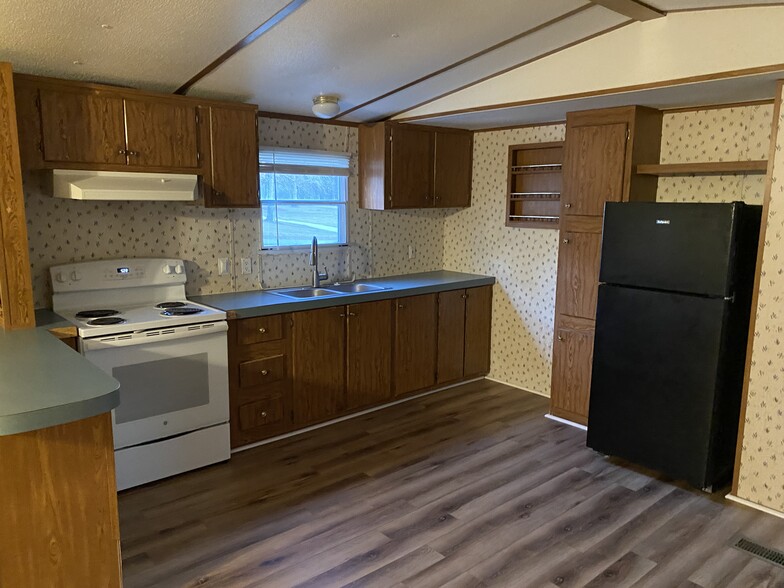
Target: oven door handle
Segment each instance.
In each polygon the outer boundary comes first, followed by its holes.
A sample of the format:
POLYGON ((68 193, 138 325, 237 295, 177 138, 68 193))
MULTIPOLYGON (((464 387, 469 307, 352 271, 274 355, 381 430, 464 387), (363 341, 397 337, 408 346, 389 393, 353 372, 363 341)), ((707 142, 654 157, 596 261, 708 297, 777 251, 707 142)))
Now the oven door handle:
POLYGON ((145 331, 81 340, 81 349, 86 352, 91 351, 148 344, 209 335, 228 331, 228 325, 226 321, 160 329, 153 329, 145 331))

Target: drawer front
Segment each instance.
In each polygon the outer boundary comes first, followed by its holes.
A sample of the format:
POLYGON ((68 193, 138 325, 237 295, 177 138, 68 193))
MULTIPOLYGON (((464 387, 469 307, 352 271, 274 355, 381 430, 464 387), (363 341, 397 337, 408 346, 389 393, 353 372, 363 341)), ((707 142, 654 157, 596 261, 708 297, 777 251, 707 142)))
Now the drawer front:
POLYGON ((240 387, 244 388, 269 384, 285 379, 287 375, 287 363, 285 355, 277 355, 275 356, 245 361, 239 364, 239 379, 240 387))
POLYGON ((248 345, 267 341, 280 340, 283 336, 283 324, 281 315, 274 315, 249 319, 242 319, 238 327, 238 343, 241 345, 248 345))
POLYGON ((240 430, 245 431, 282 424, 284 420, 285 411, 282 397, 278 396, 273 396, 256 400, 240 405, 238 411, 240 430))

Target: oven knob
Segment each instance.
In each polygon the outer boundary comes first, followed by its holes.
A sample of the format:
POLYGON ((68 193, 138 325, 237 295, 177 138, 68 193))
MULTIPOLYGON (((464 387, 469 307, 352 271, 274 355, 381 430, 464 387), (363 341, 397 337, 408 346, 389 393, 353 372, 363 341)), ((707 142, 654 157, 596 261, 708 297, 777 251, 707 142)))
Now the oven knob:
POLYGON ((72 271, 74 272, 71 272, 71 278, 73 281, 77 281, 81 280, 82 276, 80 272, 76 271, 72 271))
POLYGON ((171 266, 167 264, 163 266, 163 273, 167 275, 171 274, 172 272, 172 266, 171 266))
POLYGON ((175 273, 178 274, 183 274, 184 272, 184 266, 180 264, 177 264, 174 268, 175 273))
POLYGON ((55 278, 57 282, 61 283, 65 283, 67 280, 67 276, 62 272, 58 272, 55 278))

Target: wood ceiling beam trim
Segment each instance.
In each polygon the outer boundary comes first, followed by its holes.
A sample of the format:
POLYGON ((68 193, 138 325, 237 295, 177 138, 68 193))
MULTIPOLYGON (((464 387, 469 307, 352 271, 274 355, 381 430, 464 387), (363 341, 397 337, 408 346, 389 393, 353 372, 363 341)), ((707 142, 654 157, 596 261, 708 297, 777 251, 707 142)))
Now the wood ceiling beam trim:
POLYGON ((655 9, 644 3, 633 0, 590 0, 593 5, 601 6, 619 14, 629 17, 636 21, 648 21, 666 16, 666 13, 655 9))
POLYGON ((326 119, 302 115, 291 114, 266 111, 258 111, 257 116, 260 118, 265 118, 301 122, 343 126, 352 127, 358 127, 360 123, 330 119, 326 119))
POLYGON ((383 99, 426 81, 487 54, 509 44, 584 11, 592 7, 592 4, 588 3, 578 8, 568 12, 491 46, 485 49, 403 85, 351 108, 339 113, 332 119, 337 119, 368 106, 383 99))
POLYGON ((667 14, 690 12, 695 12, 734 9, 741 8, 779 7, 784 6, 784 2, 767 3, 763 3, 738 4, 687 8, 677 8, 668 10, 667 14))
POLYGON ((654 82, 583 92, 505 103, 467 108, 395 119, 395 122, 412 122, 485 111, 500 110, 518 107, 610 95, 696 83, 719 80, 778 72, 784 72, 784 63, 755 67, 710 74, 699 75, 654 82))
POLYGON ((174 94, 185 94, 193 85, 213 71, 241 50, 249 45, 282 21, 308 1, 306 0, 292 0, 275 14, 205 67, 181 86, 175 90, 174 94))
MULTIPOLYGON (((597 37, 614 31, 637 22, 631 19, 626 21, 576 40, 537 56, 494 73, 477 80, 434 97, 386 117, 381 120, 388 120, 405 113, 416 109, 468 88, 532 63, 597 37)), ((419 120, 483 110, 494 110, 503 108, 507 106, 490 105, 485 107, 478 107, 428 115, 422 115, 400 119, 398 122, 419 120)), ((533 103, 545 102, 550 100, 529 101, 533 103)))

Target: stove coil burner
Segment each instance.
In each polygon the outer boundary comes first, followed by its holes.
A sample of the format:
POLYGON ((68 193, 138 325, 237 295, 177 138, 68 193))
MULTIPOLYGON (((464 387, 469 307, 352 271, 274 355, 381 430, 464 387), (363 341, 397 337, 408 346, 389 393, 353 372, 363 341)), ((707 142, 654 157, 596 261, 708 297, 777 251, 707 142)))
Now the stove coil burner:
POLYGON ((183 302, 170 302, 166 301, 168 302, 163 302, 155 305, 156 308, 163 309, 168 309, 185 307, 187 303, 183 302))
POLYGON ((175 316, 184 316, 197 314, 203 312, 203 310, 199 308, 191 307, 175 307, 177 308, 172 308, 162 311, 161 315, 170 317, 175 316))
POLYGON ((92 319, 97 318, 108 317, 119 314, 119 311, 115 310, 105 309, 96 309, 94 310, 90 310, 80 311, 76 313, 75 317, 82 319, 92 319))
POLYGON ((87 324, 91 326, 104 326, 122 324, 126 322, 126 320, 120 317, 100 317, 88 321, 87 324))

